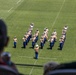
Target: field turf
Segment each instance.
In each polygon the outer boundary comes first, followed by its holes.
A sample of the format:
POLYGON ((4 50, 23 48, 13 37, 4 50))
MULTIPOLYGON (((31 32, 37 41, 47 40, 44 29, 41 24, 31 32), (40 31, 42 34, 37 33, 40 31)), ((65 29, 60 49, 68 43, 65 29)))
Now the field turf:
MULTIPOLYGON (((9 51, 11 54, 12 55, 11 60, 17 64, 25 64, 40 65, 44 65, 46 62, 53 61, 61 63, 66 62, 75 61, 76 59, 76 0, 10 0, 4 1, 6 0, 0 0, 0 18, 3 19, 6 23, 8 27, 8 34, 10 37, 10 41, 8 47, 9 48, 5 48, 5 51, 9 51), (54 47, 53 50, 49 50, 49 42, 46 42, 46 43, 43 50, 40 49, 39 52, 39 59, 37 60, 33 59, 34 55, 34 51, 35 50, 31 49, 31 40, 29 43, 26 49, 22 49, 22 38, 24 34, 25 34, 29 27, 30 23, 32 23, 32 21, 35 25, 34 26, 33 35, 35 31, 38 28, 40 32, 40 37, 43 32, 43 31, 46 26, 49 30, 49 38, 51 34, 55 28, 58 34, 58 37, 57 42, 56 42, 54 47), (59 40, 60 35, 61 37, 62 28, 66 25, 68 25, 67 37, 65 42, 64 47, 62 51, 58 50, 59 40), (18 40, 17 47, 15 50, 13 47, 13 37, 16 36, 17 36, 18 40)), ((42 75, 43 73, 43 67, 39 68, 41 67, 27 66, 17 66, 17 67, 19 71, 20 72, 24 74, 33 75, 42 75)), ((38 44, 40 44, 40 41, 38 41, 38 44)))

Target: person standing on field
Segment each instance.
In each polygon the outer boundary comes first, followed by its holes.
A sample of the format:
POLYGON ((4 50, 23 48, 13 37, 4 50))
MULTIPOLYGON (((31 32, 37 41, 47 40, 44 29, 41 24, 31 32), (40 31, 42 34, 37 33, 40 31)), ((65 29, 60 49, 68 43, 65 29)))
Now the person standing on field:
POLYGON ((26 48, 26 37, 25 36, 22 38, 23 42, 23 48, 26 48))
POLYGON ((14 48, 16 48, 17 42, 17 38, 16 35, 13 39, 14 43, 14 48))
POLYGON ((38 59, 38 55, 39 47, 36 43, 34 50, 35 50, 35 59, 38 59))

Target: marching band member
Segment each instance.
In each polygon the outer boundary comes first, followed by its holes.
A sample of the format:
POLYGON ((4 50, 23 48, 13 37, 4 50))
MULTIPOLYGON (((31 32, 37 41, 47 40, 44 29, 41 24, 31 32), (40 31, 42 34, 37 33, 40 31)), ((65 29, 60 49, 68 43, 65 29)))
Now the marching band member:
POLYGON ((14 43, 14 48, 16 48, 17 42, 17 38, 16 35, 13 39, 14 43))
POLYGON ((59 44, 60 50, 62 50, 64 42, 64 38, 63 40, 62 36, 59 40, 59 44))
POLYGON ((42 50, 44 46, 44 38, 41 37, 40 42, 40 46, 42 50))
POLYGON ((26 37, 25 36, 22 38, 23 42, 23 48, 26 48, 26 37))
POLYGON ((32 43, 32 48, 34 48, 36 42, 35 41, 36 38, 34 34, 32 38, 31 37, 32 43))
POLYGON ((54 37, 53 39, 52 35, 48 41, 50 42, 50 48, 52 51, 52 47, 54 46, 54 37))
POLYGON ((35 33, 36 39, 35 41, 37 42, 39 37, 39 30, 37 29, 35 33))
POLYGON ((39 48, 38 44, 36 44, 34 49, 35 51, 35 59, 38 59, 38 54, 39 48))
POLYGON ((63 29, 63 30, 66 34, 68 27, 69 26, 64 26, 63 29))
POLYGON ((31 23, 30 26, 29 30, 31 30, 32 32, 34 25, 34 23, 31 23))

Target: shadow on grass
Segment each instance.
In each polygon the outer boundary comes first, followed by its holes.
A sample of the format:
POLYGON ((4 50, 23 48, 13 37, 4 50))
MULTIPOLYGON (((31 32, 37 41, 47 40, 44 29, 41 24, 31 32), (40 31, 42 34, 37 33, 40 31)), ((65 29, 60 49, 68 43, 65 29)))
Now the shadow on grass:
POLYGON ((43 67, 43 65, 39 65, 29 64, 20 64, 16 63, 15 65, 20 66, 28 66, 33 67, 31 66, 38 67, 43 67))

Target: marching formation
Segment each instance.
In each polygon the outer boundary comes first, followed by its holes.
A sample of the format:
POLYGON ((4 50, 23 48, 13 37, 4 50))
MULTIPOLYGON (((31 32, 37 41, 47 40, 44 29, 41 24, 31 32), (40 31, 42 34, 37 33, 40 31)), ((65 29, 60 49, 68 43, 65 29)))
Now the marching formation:
POLYGON ((48 30, 49 32, 48 28, 44 28, 44 31, 41 36, 40 41, 40 48, 43 49, 44 45, 48 39, 48 30))
POLYGON ((64 26, 64 28, 62 30, 62 34, 59 40, 59 49, 62 50, 64 44, 66 39, 66 35, 68 27, 69 26, 64 26))
POLYGON ((48 40, 50 43, 50 49, 52 50, 53 47, 57 39, 57 33, 55 29, 53 33, 52 31, 52 33, 49 40, 48 40))
MULTIPOLYGON (((40 49, 44 49, 43 48, 47 40, 49 43, 49 47, 51 51, 52 49, 53 48, 55 43, 57 40, 57 32, 55 28, 51 35, 49 39, 48 36, 49 29, 47 27, 45 28, 44 29, 44 30, 40 38, 40 41, 39 38, 39 30, 37 29, 33 35, 32 32, 34 27, 34 23, 31 23, 29 29, 28 30, 24 35, 22 39, 23 41, 23 47, 21 48, 26 48, 27 44, 28 46, 29 41, 32 41, 31 46, 34 50, 35 46, 36 44, 37 46, 37 42, 39 39, 40 43, 39 45, 38 45, 40 49)), ((64 45, 64 43, 66 39, 66 35, 68 27, 69 26, 64 26, 62 30, 61 36, 59 40, 59 46, 58 46, 60 51, 61 49, 62 51, 62 49, 64 45)), ((17 38, 16 35, 13 39, 14 43, 14 48, 16 48, 17 42, 17 38)), ((36 50, 36 49, 35 48, 35 50, 36 50)))
POLYGON ((31 39, 32 43, 32 48, 34 48, 36 43, 37 43, 37 42, 39 38, 39 30, 37 29, 31 39))

